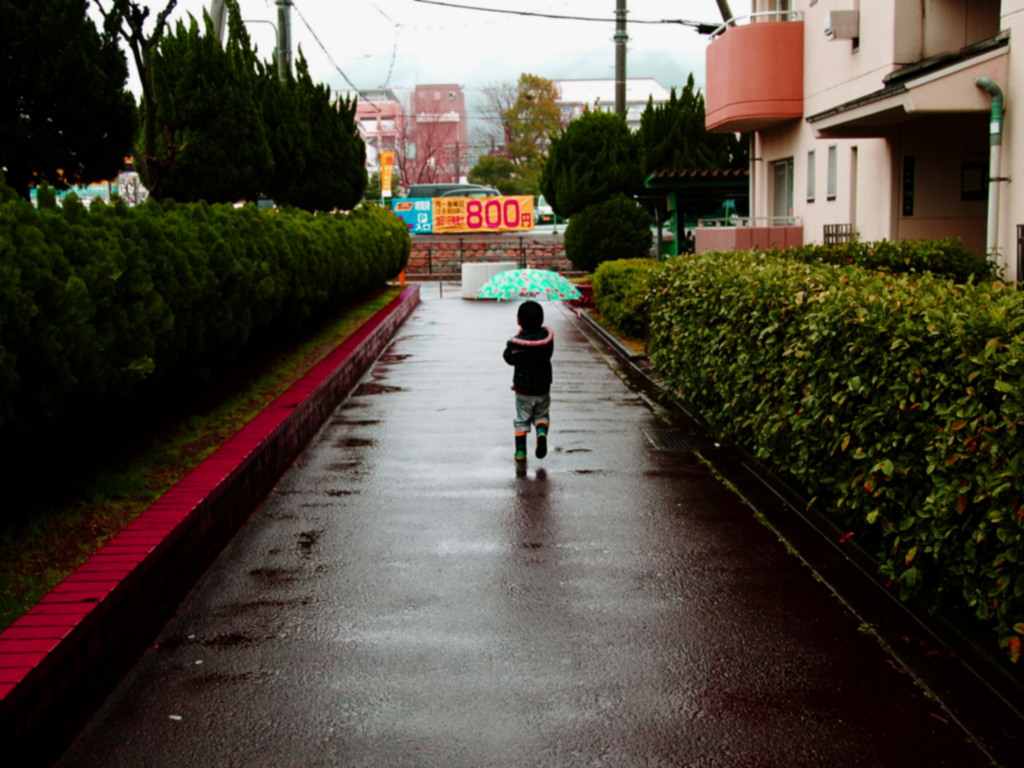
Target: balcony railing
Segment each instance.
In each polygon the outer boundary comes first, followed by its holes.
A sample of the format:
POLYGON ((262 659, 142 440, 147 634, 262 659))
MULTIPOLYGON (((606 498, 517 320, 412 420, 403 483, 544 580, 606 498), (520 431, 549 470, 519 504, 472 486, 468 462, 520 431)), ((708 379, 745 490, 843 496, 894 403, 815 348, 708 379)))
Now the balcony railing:
POLYGON ((709 40, 713 40, 726 32, 728 29, 745 24, 764 22, 772 22, 803 21, 803 13, 800 11, 794 11, 772 11, 753 13, 746 16, 736 17, 724 23, 720 26, 709 36, 709 40))
POLYGON ((758 217, 747 217, 733 216, 726 218, 698 218, 698 227, 776 227, 800 225, 800 217, 786 216, 758 217))

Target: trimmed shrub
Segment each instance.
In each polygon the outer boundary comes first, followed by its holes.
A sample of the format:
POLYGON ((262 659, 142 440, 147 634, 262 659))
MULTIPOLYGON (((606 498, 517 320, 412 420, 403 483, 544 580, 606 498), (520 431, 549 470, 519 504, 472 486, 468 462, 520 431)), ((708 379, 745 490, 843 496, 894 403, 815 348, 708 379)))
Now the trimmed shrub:
POLYGON ((607 200, 590 205, 570 219, 564 235, 565 254, 576 269, 586 272, 592 272, 604 261, 645 258, 649 255, 653 237, 651 231, 649 214, 633 200, 622 194, 617 194, 607 200))
POLYGON ((596 270, 593 280, 595 306, 605 322, 625 336, 636 339, 646 339, 648 329, 651 282, 661 268, 661 263, 648 258, 604 262, 596 270))
POLYGON ((995 262, 968 249, 958 240, 945 239, 940 241, 928 240, 881 241, 864 243, 858 242, 839 245, 808 245, 793 249, 769 252, 809 263, 826 263, 840 266, 852 264, 862 268, 893 273, 921 274, 927 272, 943 275, 959 283, 971 281, 978 282, 997 279, 1000 275, 999 267, 995 262))
POLYGON ((1024 453, 1020 439, 1024 410, 1024 296, 999 282, 961 285, 930 275, 896 276, 748 253, 703 255, 670 261, 655 282, 650 339, 651 359, 675 390, 721 432, 747 446, 760 460, 806 489, 817 504, 868 548, 876 551, 882 575, 892 581, 903 597, 917 596, 934 608, 968 609, 991 626, 1012 660, 1019 658, 1024 628, 1024 453))
POLYGON ((87 209, 69 195, 62 208, 34 210, 28 202, 15 199, 0 203, 0 452, 11 453, 20 442, 45 440, 46 430, 104 410, 114 422, 125 402, 160 389, 164 393, 223 368, 255 346, 280 339, 377 288, 407 264, 411 240, 403 223, 389 211, 370 205, 346 215, 313 215, 299 211, 260 212, 253 204, 237 209, 225 205, 149 203, 136 209, 97 202, 87 209))
POLYGON ((572 121, 559 133, 552 136, 547 158, 542 167, 539 183, 541 192, 556 214, 563 219, 571 219, 592 205, 605 201, 618 194, 635 195, 643 191, 645 175, 641 158, 642 152, 638 136, 630 130, 623 116, 603 111, 588 111, 572 121))

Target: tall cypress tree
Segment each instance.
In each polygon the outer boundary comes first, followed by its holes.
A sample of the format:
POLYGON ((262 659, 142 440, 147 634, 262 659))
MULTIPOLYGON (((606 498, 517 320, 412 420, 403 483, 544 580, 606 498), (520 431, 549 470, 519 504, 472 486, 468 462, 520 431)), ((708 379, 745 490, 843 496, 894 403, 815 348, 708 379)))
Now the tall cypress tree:
POLYGON ((218 202, 255 199, 269 186, 274 170, 274 159, 265 133, 262 108, 257 101, 257 76, 255 59, 236 2, 228 2, 229 36, 223 49, 217 38, 210 18, 206 14, 204 34, 193 17, 188 27, 179 21, 173 34, 164 37, 154 58, 154 86, 161 108, 161 122, 165 125, 166 140, 173 156, 162 182, 162 195, 184 201, 203 200, 218 202))
POLYGON ((686 86, 678 97, 673 87, 668 102, 656 105, 650 100, 641 118, 639 137, 643 149, 645 175, 655 171, 743 169, 747 166, 746 142, 732 133, 713 133, 706 130, 704 99, 691 73, 686 86))
POLYGON ((305 59, 301 54, 297 66, 297 77, 295 83, 298 111, 309 130, 309 141, 305 155, 305 171, 293 186, 287 200, 292 205, 309 210, 351 209, 360 202, 367 185, 367 175, 365 167, 365 146, 356 126, 355 118, 356 100, 344 100, 336 106, 331 103, 329 86, 312 82, 305 59))
POLYGON ((308 124, 300 119, 298 98, 294 77, 289 73, 285 80, 280 79, 276 62, 270 61, 258 65, 258 99, 261 105, 265 131, 274 161, 272 175, 266 179, 267 185, 262 191, 262 195, 282 203, 290 204, 293 189, 306 172, 307 163, 312 161, 310 130, 308 124))
POLYGON ((23 197, 28 197, 30 185, 44 181, 57 188, 111 178, 121 169, 125 155, 129 154, 137 123, 133 96, 125 90, 128 72, 125 58, 117 45, 116 34, 101 33, 86 14, 87 0, 0 0, 0 167, 6 168, 7 183, 23 197))

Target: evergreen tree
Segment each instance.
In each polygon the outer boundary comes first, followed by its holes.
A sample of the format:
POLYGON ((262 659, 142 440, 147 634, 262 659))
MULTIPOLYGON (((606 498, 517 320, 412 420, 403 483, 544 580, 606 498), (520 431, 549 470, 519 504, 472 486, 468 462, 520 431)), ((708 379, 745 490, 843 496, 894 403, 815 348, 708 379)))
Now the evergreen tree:
POLYGON ((269 61, 259 65, 257 97, 262 107, 262 117, 266 135, 273 158, 273 172, 266 180, 266 187, 261 190, 261 195, 285 204, 289 201, 293 188, 306 172, 307 163, 312 162, 310 155, 311 140, 309 125, 300 119, 298 97, 294 78, 290 72, 285 80, 280 79, 276 62, 269 61))
POLYGON ((28 197, 30 185, 44 181, 57 188, 114 178, 130 150, 137 126, 134 99, 126 90, 127 64, 113 33, 100 33, 86 14, 87 0, 0 0, 0 167, 6 169, 7 183, 23 197, 28 197))
POLYGON ((153 60, 153 81, 169 146, 175 147, 175 153, 162 181, 162 195, 182 201, 226 202, 256 199, 270 184, 274 168, 274 159, 265 133, 262 108, 257 102, 257 81, 256 62, 236 2, 228 1, 228 40, 222 49, 209 16, 205 16, 205 33, 201 35, 198 23, 192 18, 188 27, 179 21, 174 34, 164 37, 153 60))
POLYGON ((365 146, 357 128, 355 118, 356 100, 344 100, 336 106, 331 103, 329 86, 312 82, 305 58, 300 54, 297 66, 296 91, 298 110, 301 120, 309 126, 310 141, 306 148, 305 170, 284 201, 310 211, 354 208, 360 201, 367 186, 367 175, 365 167, 365 146))
POLYGON ((552 137, 548 158, 542 168, 540 190, 558 216, 567 219, 592 204, 604 201, 619 193, 632 197, 643 189, 643 170, 638 139, 630 130, 622 116, 606 112, 588 112, 572 122, 558 135, 552 137))
POLYGON ((743 169, 747 167, 747 143, 740 137, 731 133, 711 133, 705 127, 705 114, 704 99, 691 74, 681 96, 672 88, 668 102, 656 105, 650 100, 642 116, 639 137, 643 149, 645 175, 655 171, 743 169))

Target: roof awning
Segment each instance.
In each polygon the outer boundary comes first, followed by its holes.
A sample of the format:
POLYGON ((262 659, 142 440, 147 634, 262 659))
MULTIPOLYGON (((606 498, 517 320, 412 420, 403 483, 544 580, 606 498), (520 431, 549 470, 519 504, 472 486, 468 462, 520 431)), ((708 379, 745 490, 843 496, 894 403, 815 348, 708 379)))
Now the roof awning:
POLYGON ((928 115, 989 112, 991 104, 990 97, 974 84, 976 78, 984 74, 1005 88, 1008 80, 1008 46, 1001 45, 966 58, 956 57, 955 63, 935 68, 925 68, 917 74, 891 78, 885 88, 806 118, 819 138, 850 138, 886 136, 894 126, 912 119, 928 115))
POLYGON ((645 178, 645 186, 648 191, 666 193, 675 193, 678 201, 692 200, 702 202, 712 199, 745 198, 749 196, 749 169, 728 169, 726 170, 679 171, 654 171, 645 178))

